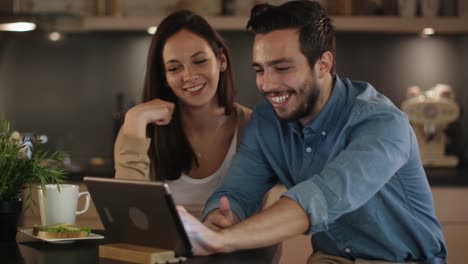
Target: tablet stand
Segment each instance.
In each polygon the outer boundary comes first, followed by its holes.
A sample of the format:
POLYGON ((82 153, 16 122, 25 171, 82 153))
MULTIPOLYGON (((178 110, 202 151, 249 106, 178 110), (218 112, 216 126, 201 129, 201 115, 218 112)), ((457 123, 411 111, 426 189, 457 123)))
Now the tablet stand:
POLYGON ((121 243, 116 243, 114 244, 107 244, 99 246, 99 257, 112 259, 121 261, 125 261, 135 263, 147 264, 162 263, 176 263, 183 262, 186 258, 176 258, 174 251, 170 250, 154 248, 136 245, 121 243))

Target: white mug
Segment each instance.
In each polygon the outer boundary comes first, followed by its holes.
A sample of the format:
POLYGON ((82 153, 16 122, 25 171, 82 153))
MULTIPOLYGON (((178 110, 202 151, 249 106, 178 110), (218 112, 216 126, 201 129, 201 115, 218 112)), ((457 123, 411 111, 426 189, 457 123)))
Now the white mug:
POLYGON ((59 186, 54 184, 45 184, 45 192, 39 185, 38 188, 39 206, 42 225, 48 225, 62 223, 75 224, 76 216, 85 212, 88 210, 90 201, 90 196, 89 192, 79 192, 79 186, 71 184, 60 184, 59 186), (77 211, 77 206, 79 197, 85 194, 86 200, 83 210, 77 211))

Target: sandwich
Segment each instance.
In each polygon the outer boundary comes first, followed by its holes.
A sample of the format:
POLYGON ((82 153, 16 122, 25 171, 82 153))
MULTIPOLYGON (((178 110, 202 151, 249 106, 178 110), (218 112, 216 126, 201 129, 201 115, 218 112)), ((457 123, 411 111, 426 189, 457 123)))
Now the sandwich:
POLYGON ((91 232, 91 228, 87 227, 81 227, 77 225, 59 223, 61 224, 47 225, 44 226, 40 225, 34 225, 33 232, 34 236, 45 239, 59 239, 74 238, 78 238, 87 237, 90 232, 91 232))

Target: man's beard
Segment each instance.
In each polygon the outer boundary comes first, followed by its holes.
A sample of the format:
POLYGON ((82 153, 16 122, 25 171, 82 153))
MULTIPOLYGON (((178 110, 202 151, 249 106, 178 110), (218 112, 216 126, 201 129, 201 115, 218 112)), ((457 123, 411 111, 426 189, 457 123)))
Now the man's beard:
POLYGON ((305 100, 300 102, 296 109, 286 116, 281 116, 275 109, 275 113, 279 119, 288 122, 295 121, 305 117, 312 113, 317 104, 320 92, 317 82, 313 80, 305 84, 300 88, 294 92, 297 101, 299 98, 305 98, 305 100))

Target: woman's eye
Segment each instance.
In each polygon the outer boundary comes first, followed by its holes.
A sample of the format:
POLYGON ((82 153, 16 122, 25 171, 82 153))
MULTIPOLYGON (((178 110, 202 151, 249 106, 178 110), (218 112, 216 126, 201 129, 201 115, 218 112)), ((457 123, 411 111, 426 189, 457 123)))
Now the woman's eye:
POLYGON ((206 62, 208 60, 206 59, 202 59, 194 61, 194 64, 201 64, 206 62))
POLYGON ((180 68, 178 67, 170 67, 166 70, 169 72, 174 72, 178 70, 180 68))

